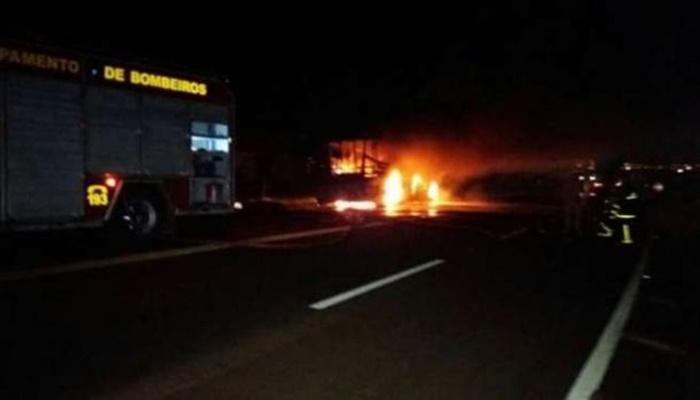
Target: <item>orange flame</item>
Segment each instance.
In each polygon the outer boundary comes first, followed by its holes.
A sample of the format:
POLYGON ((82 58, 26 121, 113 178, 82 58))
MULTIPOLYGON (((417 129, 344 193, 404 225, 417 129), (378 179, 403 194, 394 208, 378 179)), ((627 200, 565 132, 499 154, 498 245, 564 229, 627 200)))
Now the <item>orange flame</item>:
POLYGON ((423 180, 419 173, 415 173, 412 177, 411 184, 411 195, 414 196, 418 193, 418 191, 423 184, 423 180))
POLYGON ((428 199, 432 202, 435 202, 440 200, 440 189, 438 183, 435 181, 431 181, 431 182, 428 187, 427 194, 428 199))
POLYGON ((384 183, 384 187, 383 202, 386 207, 394 207, 404 200, 403 178, 399 170, 394 169, 388 175, 384 183))

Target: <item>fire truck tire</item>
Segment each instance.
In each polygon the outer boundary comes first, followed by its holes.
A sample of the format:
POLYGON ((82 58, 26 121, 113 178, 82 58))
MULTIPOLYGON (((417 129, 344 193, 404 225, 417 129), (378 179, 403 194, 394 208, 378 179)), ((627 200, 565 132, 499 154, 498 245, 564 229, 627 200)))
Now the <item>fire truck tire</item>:
POLYGON ((136 188, 138 189, 127 189, 122 195, 119 201, 113 220, 125 232, 131 236, 144 238, 167 234, 170 230, 172 220, 167 203, 162 195, 155 190, 136 188))

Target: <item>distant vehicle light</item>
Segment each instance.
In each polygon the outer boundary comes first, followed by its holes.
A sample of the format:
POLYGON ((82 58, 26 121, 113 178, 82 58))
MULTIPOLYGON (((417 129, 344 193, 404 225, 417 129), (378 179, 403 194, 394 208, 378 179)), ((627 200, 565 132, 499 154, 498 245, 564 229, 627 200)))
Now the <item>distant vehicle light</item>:
POLYGON ((579 181, 583 181, 585 180, 585 176, 581 175, 579 177, 578 175, 578 179, 579 181))
POLYGON ((114 188, 116 187, 118 183, 117 179, 113 176, 109 175, 108 174, 105 178, 104 182, 106 186, 110 188, 114 188))
POLYGON ((694 168, 690 165, 686 164, 684 167, 686 171, 690 171, 694 168))
POLYGON ((652 190, 653 190, 656 192, 660 192, 664 191, 665 187, 664 187, 663 183, 659 182, 655 182, 652 186, 652 190))
POLYGON ((681 174, 685 172, 685 169, 683 168, 679 168, 675 171, 679 174, 681 174))
POLYGON ((622 187, 623 185, 623 181, 621 180, 619 180, 615 182, 615 187, 622 187))
POLYGON ((243 208, 243 206, 241 202, 237 201, 233 203, 233 208, 237 210, 242 210, 243 208))
POLYGON ((597 181, 593 182, 593 187, 596 188, 600 188, 604 187, 604 183, 602 182, 597 181))
POLYGON ((342 212, 347 210, 351 210, 368 211, 375 210, 377 207, 376 202, 369 200, 352 201, 346 200, 336 200, 334 203, 334 207, 338 212, 342 212))
POLYGON ((589 178, 590 181, 596 181, 597 179, 596 175, 590 175, 589 178))

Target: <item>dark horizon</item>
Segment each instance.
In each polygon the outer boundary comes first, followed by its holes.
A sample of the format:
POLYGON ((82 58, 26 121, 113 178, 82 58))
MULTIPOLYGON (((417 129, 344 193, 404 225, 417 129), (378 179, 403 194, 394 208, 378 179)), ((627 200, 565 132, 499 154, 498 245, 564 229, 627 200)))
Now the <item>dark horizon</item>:
POLYGON ((584 148, 589 152, 614 150, 637 158, 689 159, 699 148, 694 132, 700 125, 694 111, 699 102, 700 72, 693 63, 698 57, 690 11, 676 7, 637 9, 619 5, 582 2, 549 7, 525 3, 507 7, 483 7, 470 10, 458 25, 445 20, 440 31, 420 24, 349 26, 328 20, 296 30, 299 24, 270 22, 275 29, 228 28, 225 24, 193 25, 188 29, 154 29, 142 24, 131 27, 128 34, 104 24, 88 27, 89 35, 40 27, 4 27, 4 36, 199 71, 228 77, 237 99, 239 130, 244 147, 260 141, 313 141, 331 138, 402 133, 480 139, 527 151, 573 151, 584 148))

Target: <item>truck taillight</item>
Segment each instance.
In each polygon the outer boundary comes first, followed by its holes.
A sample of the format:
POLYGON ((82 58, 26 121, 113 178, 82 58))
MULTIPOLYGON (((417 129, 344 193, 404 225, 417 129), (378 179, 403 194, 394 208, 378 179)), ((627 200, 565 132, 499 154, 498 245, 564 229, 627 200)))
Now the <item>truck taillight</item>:
POLYGON ((114 188, 117 186, 118 182, 117 178, 115 176, 111 175, 106 175, 104 180, 104 184, 108 187, 110 188, 114 188))

